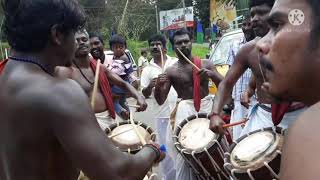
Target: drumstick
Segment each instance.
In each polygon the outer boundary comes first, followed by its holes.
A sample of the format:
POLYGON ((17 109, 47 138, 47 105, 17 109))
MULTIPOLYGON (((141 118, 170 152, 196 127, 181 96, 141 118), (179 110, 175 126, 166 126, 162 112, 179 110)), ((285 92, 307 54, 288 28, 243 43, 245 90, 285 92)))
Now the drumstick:
POLYGON ((178 51, 188 63, 192 65, 196 70, 200 71, 200 69, 190 60, 181 52, 179 48, 177 48, 178 51))
POLYGON ((159 46, 161 57, 161 63, 162 73, 164 73, 164 57, 161 46, 159 44, 158 48, 159 46))
POLYGON ((91 103, 92 109, 94 109, 95 103, 95 99, 97 92, 99 76, 101 62, 99 58, 97 61, 96 71, 95 73, 95 77, 93 91, 91 98, 91 103))
POLYGON ((130 112, 130 121, 136 134, 140 140, 140 143, 141 141, 142 145, 146 145, 147 144, 145 140, 139 132, 136 126, 136 125, 133 120, 133 114, 134 113, 130 112))
POLYGON ((128 129, 119 133, 112 135, 108 136, 109 138, 113 138, 120 135, 130 131, 134 129, 133 128, 129 128, 131 129, 128 129))
POLYGON ((236 126, 241 125, 247 122, 248 120, 249 119, 245 119, 234 123, 226 124, 222 126, 224 128, 228 128, 236 126))
POLYGON ((141 107, 137 105, 127 104, 128 107, 136 108, 140 108, 141 107))

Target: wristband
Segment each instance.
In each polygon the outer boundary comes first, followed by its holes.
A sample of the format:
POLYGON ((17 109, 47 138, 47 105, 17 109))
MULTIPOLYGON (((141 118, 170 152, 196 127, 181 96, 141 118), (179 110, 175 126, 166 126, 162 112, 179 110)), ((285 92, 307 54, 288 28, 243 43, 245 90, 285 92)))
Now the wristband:
POLYGON ((161 157, 161 153, 160 149, 157 145, 153 144, 148 144, 144 145, 144 147, 148 147, 152 149, 156 154, 156 158, 155 162, 159 162, 161 157))

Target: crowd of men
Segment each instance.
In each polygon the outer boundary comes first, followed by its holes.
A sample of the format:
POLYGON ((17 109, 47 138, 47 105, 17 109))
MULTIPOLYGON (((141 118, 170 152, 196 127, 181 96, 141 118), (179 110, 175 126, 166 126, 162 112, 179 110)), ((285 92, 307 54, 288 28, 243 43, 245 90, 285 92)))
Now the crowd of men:
POLYGON ((167 55, 166 39, 162 35, 154 34, 148 41, 152 60, 147 63, 144 49, 139 65, 142 97, 134 86, 137 80, 132 73, 132 63, 126 53, 127 44, 124 38, 116 34, 108 41, 113 54, 110 59, 104 50, 104 41, 99 34, 87 32, 84 28, 86 17, 84 11, 76 0, 3 0, 3 8, 5 16, 3 28, 11 48, 9 59, 0 63, 0 154, 0 180, 37 179, 78 179, 80 170, 92 180, 109 179, 115 180, 130 179, 143 179, 153 165, 160 163, 160 169, 163 179, 189 180, 198 179, 181 154, 177 152, 172 141, 173 133, 182 121, 188 117, 201 112, 208 113, 210 118, 210 130, 220 134, 225 133, 224 122, 221 116, 223 107, 232 93, 235 105, 230 122, 245 118, 249 121, 243 126, 233 127, 233 140, 261 128, 279 126, 285 130, 289 127, 282 156, 280 180, 318 179, 320 175, 316 163, 318 159, 316 154, 320 148, 318 137, 319 93, 318 75, 320 67, 320 0, 250 0, 250 17, 247 17, 242 26, 244 36, 240 41, 231 44, 228 61, 230 68, 225 78, 220 75, 213 64, 207 60, 203 60, 192 55, 192 39, 190 34, 184 27, 173 34, 173 44, 177 58, 167 55), (150 141, 135 155, 120 152, 112 143, 104 131, 107 127, 116 122, 116 115, 128 120, 130 111, 126 102, 127 95, 137 99, 138 112, 148 109, 145 98, 150 98, 157 109, 154 119, 158 136, 157 143, 150 141), (289 13, 297 8, 304 13, 303 23, 297 25, 289 21, 289 13), (219 86, 217 95, 213 98, 209 94, 208 86, 209 80, 219 86), (93 93, 95 76, 99 63, 99 59, 102 63, 99 73, 99 86, 97 93, 93 93), (166 150, 161 149, 159 144, 166 144, 166 150), (96 103, 90 105, 93 97, 96 103))

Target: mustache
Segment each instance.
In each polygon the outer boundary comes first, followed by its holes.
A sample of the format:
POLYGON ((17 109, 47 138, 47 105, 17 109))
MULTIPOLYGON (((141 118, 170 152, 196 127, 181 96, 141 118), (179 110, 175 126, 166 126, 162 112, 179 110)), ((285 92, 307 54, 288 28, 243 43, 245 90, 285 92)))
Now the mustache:
POLYGON ((274 72, 274 67, 270 62, 269 60, 268 60, 264 57, 260 55, 260 62, 261 66, 265 68, 265 69, 270 71, 273 72, 274 72))

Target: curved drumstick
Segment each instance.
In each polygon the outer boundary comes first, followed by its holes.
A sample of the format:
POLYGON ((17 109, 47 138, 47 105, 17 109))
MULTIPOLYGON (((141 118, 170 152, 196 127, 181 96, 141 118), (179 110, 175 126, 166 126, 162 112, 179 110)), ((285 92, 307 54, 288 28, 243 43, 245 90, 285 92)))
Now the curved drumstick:
POLYGON ((96 97, 95 99, 97 93, 98 83, 99 85, 98 79, 99 81, 99 75, 101 63, 100 59, 97 60, 97 65, 95 75, 95 77, 93 91, 91 98, 91 105, 93 110, 95 106, 95 101, 96 97))
POLYGON ((140 143, 141 141, 142 145, 146 145, 147 144, 146 141, 139 132, 136 126, 136 125, 133 120, 133 113, 134 112, 130 111, 130 121, 136 134, 140 140, 140 143))
POLYGON ((179 48, 177 48, 178 51, 188 63, 192 65, 196 70, 200 71, 200 69, 190 60, 183 54, 179 48))
POLYGON ((224 128, 228 128, 240 125, 245 124, 248 120, 249 119, 245 119, 234 123, 226 124, 222 126, 224 128))
POLYGON ((164 56, 162 51, 162 47, 160 45, 158 46, 160 51, 161 57, 161 63, 162 73, 164 73, 164 56))

